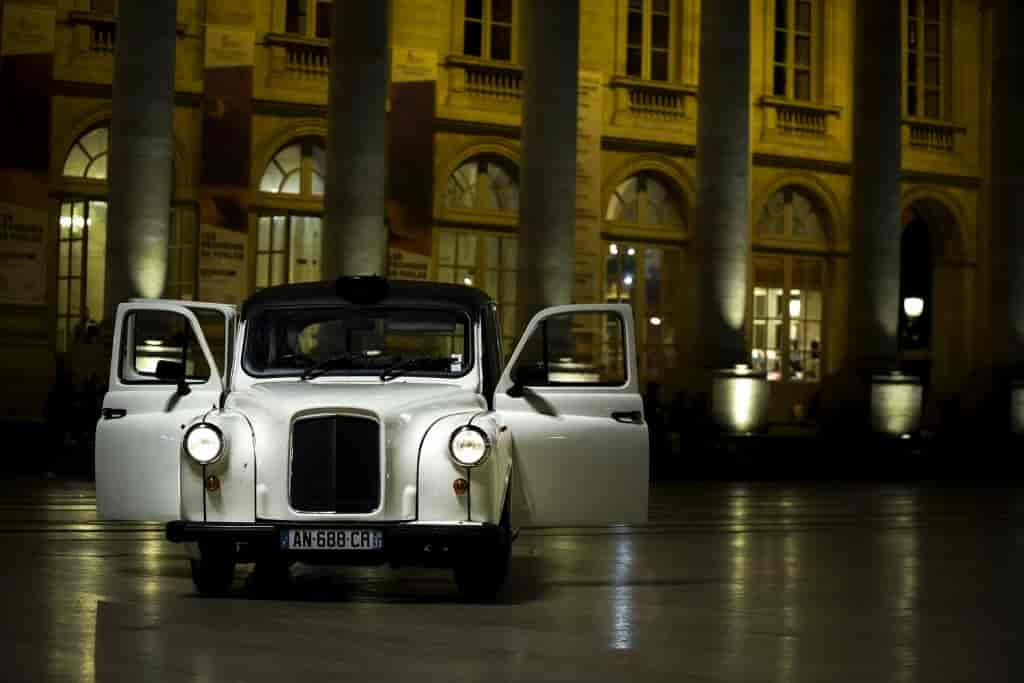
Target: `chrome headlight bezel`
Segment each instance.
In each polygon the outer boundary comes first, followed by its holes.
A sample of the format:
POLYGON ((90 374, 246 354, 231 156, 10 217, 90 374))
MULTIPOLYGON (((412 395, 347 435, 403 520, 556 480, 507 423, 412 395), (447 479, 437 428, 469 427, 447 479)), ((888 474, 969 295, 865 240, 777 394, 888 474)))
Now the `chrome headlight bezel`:
POLYGON ((471 468, 479 466, 486 461, 490 454, 491 450, 491 441, 486 432, 478 427, 470 425, 464 425, 454 430, 449 441, 449 453, 454 462, 462 467, 471 468), (479 438, 483 446, 483 453, 474 461, 465 460, 459 457, 456 450, 456 442, 458 438, 468 432, 474 434, 479 438))
POLYGON ((192 426, 186 431, 183 441, 183 448, 186 454, 196 463, 202 466, 206 466, 214 464, 222 458, 226 450, 223 432, 215 425, 205 422, 201 422, 192 426), (199 457, 190 445, 190 439, 200 430, 207 430, 217 437, 217 449, 213 456, 206 459, 199 457))

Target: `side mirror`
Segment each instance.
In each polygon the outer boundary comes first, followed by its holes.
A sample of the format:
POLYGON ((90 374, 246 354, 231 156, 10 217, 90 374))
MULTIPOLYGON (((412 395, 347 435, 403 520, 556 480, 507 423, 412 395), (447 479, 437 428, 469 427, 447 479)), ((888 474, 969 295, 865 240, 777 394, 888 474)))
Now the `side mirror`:
POLYGON ((186 381, 185 365, 179 361, 159 360, 155 370, 156 377, 160 380, 164 382, 177 384, 177 390, 179 395, 188 395, 191 391, 186 381))
POLYGON ((543 386, 549 384, 549 376, 546 364, 537 362, 539 363, 525 364, 517 367, 512 371, 511 376, 513 380, 513 384, 507 391, 508 395, 514 398, 518 398, 523 396, 527 387, 534 386, 543 386))

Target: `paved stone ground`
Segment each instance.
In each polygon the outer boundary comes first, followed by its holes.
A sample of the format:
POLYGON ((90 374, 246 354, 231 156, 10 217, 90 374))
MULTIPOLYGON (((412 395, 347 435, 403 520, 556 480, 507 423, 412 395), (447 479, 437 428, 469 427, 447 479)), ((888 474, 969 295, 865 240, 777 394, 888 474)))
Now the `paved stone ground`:
POLYGON ((365 680, 796 681, 1023 681, 1024 491, 1007 484, 760 482, 673 482, 654 485, 650 525, 636 528, 552 529, 525 532, 515 544, 512 578, 501 605, 462 604, 447 571, 403 569, 295 567, 289 589, 270 599, 253 587, 243 566, 229 598, 203 599, 195 595, 181 549, 165 541, 159 525, 97 523, 90 483, 22 478, 0 481, 0 575, 6 588, 0 623, 0 681, 276 681, 365 680))

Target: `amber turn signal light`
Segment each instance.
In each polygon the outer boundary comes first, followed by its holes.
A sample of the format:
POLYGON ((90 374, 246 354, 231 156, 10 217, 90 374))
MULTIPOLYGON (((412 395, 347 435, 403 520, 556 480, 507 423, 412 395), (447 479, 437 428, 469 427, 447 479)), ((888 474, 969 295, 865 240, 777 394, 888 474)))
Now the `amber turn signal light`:
POLYGON ((463 495, 468 492, 469 484, 467 480, 463 478, 456 478, 453 483, 453 490, 456 495, 463 495))

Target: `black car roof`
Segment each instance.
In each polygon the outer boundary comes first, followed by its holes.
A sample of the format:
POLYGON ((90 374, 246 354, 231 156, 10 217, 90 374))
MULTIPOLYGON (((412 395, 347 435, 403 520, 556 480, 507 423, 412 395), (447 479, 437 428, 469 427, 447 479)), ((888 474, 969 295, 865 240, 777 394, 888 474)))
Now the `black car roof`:
MULTIPOLYGON (((436 305, 463 309, 475 316, 478 310, 493 301, 486 293, 476 288, 455 284, 423 281, 389 280, 387 282, 387 296, 373 302, 373 305, 436 305)), ((273 286, 258 291, 245 301, 242 307, 241 318, 245 319, 261 310, 271 307, 353 305, 353 302, 339 295, 339 280, 324 281, 273 286)))

